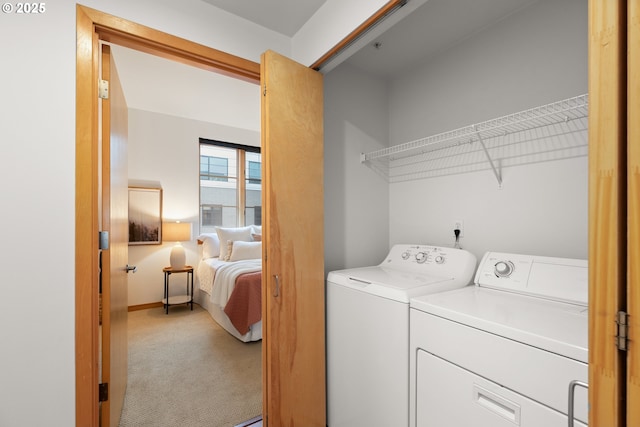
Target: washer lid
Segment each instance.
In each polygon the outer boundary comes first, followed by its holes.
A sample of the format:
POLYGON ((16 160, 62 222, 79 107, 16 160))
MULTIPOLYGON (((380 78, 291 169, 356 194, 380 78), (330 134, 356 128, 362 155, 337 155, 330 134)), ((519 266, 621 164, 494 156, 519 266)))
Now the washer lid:
POLYGON ((450 277, 442 277, 379 266, 366 267, 329 272, 327 282, 351 288, 360 291, 406 303, 414 296, 423 295, 427 293, 453 289, 464 285, 450 277))
POLYGON ((523 343, 570 358, 583 362, 588 364, 588 314, 585 306, 556 301, 474 286, 464 288, 439 294, 420 296, 411 300, 411 308, 419 310, 523 343))

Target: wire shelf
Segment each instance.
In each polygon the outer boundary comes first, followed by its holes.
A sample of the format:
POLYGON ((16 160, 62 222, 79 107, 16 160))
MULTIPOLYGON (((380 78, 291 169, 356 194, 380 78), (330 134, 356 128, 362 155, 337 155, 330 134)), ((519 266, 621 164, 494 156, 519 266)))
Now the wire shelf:
POLYGON ((372 152, 361 154, 361 161, 383 176, 390 182, 395 182, 483 170, 492 169, 501 186, 501 168, 524 164, 583 156, 587 156, 588 96, 585 94, 523 111, 372 152))

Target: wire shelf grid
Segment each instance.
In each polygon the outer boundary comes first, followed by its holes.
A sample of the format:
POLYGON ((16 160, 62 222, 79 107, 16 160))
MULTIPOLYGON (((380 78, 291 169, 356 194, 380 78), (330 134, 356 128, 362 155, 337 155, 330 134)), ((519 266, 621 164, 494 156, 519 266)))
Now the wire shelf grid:
POLYGON ((361 161, 383 176, 390 182, 394 182, 488 169, 493 168, 499 183, 501 184, 500 172, 494 165, 495 160, 499 168, 540 161, 547 161, 562 158, 585 156, 587 151, 588 95, 585 94, 512 114, 375 151, 361 154, 361 161))

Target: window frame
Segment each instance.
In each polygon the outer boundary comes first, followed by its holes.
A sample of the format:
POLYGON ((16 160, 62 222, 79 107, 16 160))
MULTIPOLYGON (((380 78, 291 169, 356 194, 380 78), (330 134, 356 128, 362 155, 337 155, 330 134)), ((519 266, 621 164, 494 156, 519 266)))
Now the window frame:
POLYGON ((228 158, 214 156, 204 156, 200 154, 200 180, 227 182, 229 181, 229 163, 228 158), (203 173, 203 163, 202 161, 203 157, 206 157, 207 159, 224 161, 225 165, 218 165, 212 164, 209 160, 207 163, 207 173, 203 173), (214 172, 216 171, 213 169, 218 167, 222 167, 227 171, 223 174, 219 174, 214 172), (203 180, 203 176, 208 177, 203 180))
MULTIPOLYGON (((261 151, 260 147, 245 145, 214 140, 203 138, 199 138, 199 158, 200 164, 199 183, 199 224, 201 229, 205 227, 211 227, 215 225, 207 225, 203 224, 203 207, 216 205, 220 206, 224 209, 224 205, 213 203, 208 203, 202 204, 202 181, 221 182, 228 182, 236 180, 236 203, 237 209, 236 220, 237 226, 246 226, 246 215, 247 183, 254 185, 260 185, 260 191, 262 191, 262 176, 258 179, 249 176, 249 163, 259 163, 260 167, 260 174, 262 174, 262 156, 259 162, 252 161, 247 161, 246 156, 247 153, 256 153, 261 155, 261 151), (206 180, 202 179, 202 145, 236 150, 236 175, 233 180, 229 178, 229 173, 230 165, 227 163, 227 179, 223 181, 214 179, 206 180)), ((259 220, 261 226, 262 218, 262 214, 254 216, 259 220)))

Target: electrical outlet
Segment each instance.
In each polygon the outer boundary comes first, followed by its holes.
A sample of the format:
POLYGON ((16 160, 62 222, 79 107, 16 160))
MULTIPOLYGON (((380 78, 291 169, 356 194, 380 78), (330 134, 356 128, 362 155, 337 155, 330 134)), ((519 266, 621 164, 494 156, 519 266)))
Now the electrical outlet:
POLYGON ((461 230, 460 231, 459 237, 463 237, 464 233, 464 224, 462 220, 454 220, 453 230, 457 229, 461 230))

